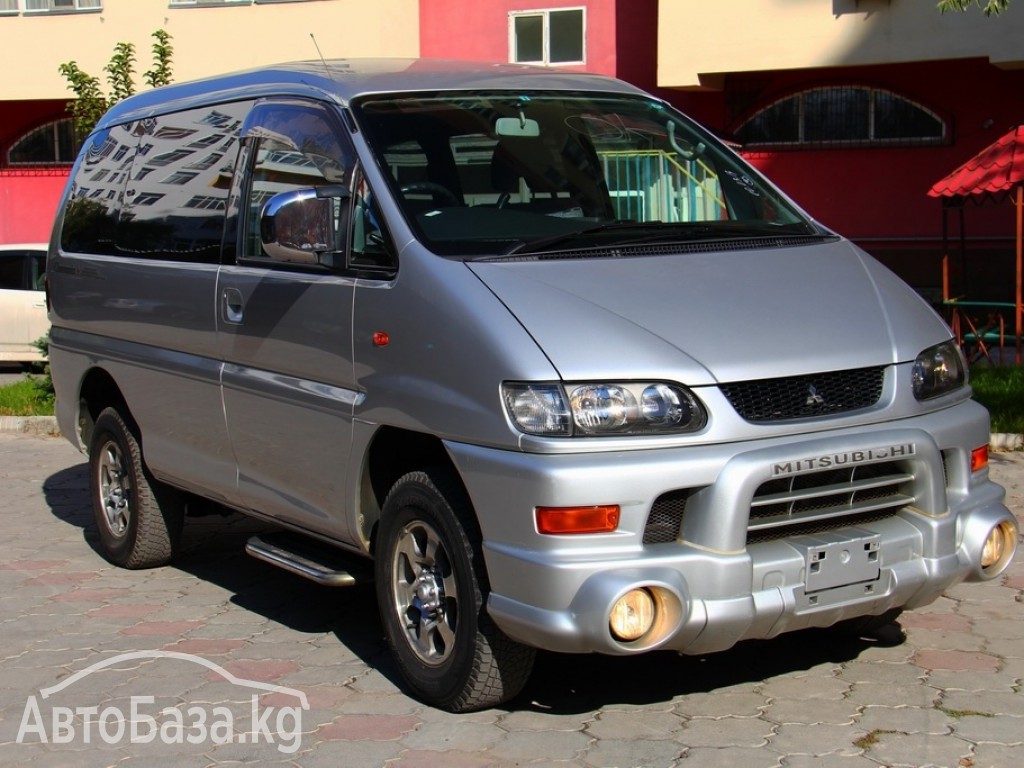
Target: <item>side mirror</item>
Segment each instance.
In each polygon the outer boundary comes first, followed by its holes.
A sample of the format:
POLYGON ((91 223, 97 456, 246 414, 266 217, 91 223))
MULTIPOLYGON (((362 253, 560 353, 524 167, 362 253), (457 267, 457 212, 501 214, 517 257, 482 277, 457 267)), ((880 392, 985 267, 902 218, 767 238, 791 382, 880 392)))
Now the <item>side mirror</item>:
POLYGON ((334 266, 334 255, 345 247, 338 239, 345 234, 345 229, 340 220, 341 204, 351 198, 351 192, 343 185, 327 185, 315 188, 306 188, 279 193, 270 198, 264 206, 260 221, 260 232, 263 249, 271 259, 296 264, 334 266))

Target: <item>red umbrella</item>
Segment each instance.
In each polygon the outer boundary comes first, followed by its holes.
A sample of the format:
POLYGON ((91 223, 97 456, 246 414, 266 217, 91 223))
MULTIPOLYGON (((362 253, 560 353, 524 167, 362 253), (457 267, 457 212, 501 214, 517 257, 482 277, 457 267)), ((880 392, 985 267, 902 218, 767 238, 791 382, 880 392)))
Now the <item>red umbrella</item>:
MULTIPOLYGON (((998 200, 1008 197, 1013 200, 1016 211, 1016 262, 1015 331, 1017 342, 1017 365, 1022 363, 1022 286, 1024 275, 1022 267, 1022 243, 1024 239, 1024 125, 1019 125, 973 157, 934 185, 928 192, 929 196, 947 198, 987 197, 998 200)), ((943 255, 943 300, 949 301, 948 255, 943 255)))

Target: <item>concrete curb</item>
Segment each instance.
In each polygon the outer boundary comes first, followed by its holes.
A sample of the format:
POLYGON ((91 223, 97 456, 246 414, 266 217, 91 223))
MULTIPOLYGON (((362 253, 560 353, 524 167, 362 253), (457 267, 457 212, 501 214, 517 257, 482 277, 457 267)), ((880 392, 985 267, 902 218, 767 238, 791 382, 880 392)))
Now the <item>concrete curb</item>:
POLYGON ((1024 450, 1024 434, 1004 433, 992 433, 990 437, 990 449, 999 452, 1006 452, 1024 450))
POLYGON ((0 432, 30 434, 44 436, 61 436, 61 431, 57 425, 56 418, 52 416, 0 416, 0 432))

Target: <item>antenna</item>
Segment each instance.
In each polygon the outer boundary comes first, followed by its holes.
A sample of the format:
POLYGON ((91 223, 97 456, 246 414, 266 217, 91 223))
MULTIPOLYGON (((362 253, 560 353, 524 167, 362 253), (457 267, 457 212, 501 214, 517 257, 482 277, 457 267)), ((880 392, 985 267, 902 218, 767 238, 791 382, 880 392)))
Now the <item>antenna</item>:
POLYGON ((315 37, 314 33, 311 32, 310 35, 317 52, 325 69, 328 79, 333 79, 332 75, 329 68, 326 60, 323 55, 315 37))

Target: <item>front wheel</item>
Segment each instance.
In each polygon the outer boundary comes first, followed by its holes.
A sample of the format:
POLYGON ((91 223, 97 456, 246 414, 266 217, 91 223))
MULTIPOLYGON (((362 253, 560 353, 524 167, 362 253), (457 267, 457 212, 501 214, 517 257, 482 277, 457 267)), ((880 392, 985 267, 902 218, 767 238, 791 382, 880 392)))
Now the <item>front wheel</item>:
POLYGON ((383 507, 375 556, 376 590, 386 637, 406 683, 415 695, 430 704, 456 713, 493 706, 514 697, 524 687, 532 668, 535 651, 508 638, 493 622, 485 610, 489 585, 482 558, 480 532, 461 486, 445 472, 435 471, 405 474, 391 489, 383 507))
POLYGON ((184 505, 181 495, 152 478, 144 464, 138 439, 115 408, 107 408, 101 412, 94 425, 89 446, 90 486, 94 514, 103 553, 113 564, 132 569, 148 568, 166 564, 173 555, 183 527, 184 505))

